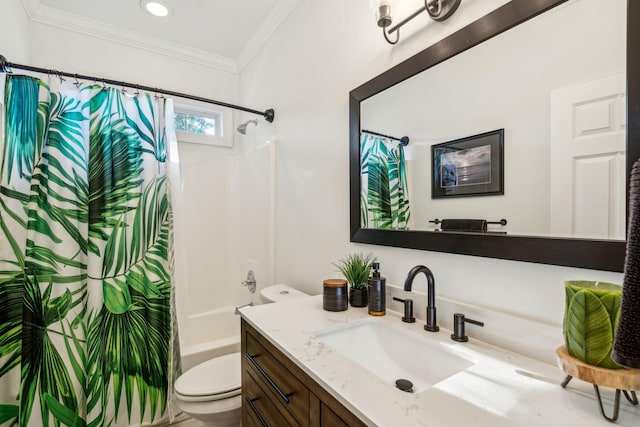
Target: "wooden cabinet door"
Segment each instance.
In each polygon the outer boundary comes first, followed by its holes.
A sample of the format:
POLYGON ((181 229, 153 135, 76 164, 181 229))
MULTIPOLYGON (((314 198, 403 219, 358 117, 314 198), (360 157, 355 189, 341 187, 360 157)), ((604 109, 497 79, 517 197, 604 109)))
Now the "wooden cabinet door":
POLYGON ((341 418, 337 415, 326 405, 321 403, 320 408, 321 406, 320 413, 320 427, 349 427, 349 425, 341 418))

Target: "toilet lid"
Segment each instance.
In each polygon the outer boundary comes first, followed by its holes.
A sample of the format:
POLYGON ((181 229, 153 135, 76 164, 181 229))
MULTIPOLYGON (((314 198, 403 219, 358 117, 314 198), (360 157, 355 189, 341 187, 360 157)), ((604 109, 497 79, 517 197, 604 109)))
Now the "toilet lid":
POLYGON ((175 385, 175 391, 180 395, 192 397, 198 397, 211 396, 212 398, 219 397, 227 397, 240 393, 241 383, 241 360, 240 353, 234 353, 221 356, 200 364, 189 370, 177 379, 175 385))

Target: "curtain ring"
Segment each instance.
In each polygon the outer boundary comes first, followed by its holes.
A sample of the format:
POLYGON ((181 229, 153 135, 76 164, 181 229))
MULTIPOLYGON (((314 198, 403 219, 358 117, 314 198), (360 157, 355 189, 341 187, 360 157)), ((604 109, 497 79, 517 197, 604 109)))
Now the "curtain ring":
POLYGON ((0 55, 0 72, 3 72, 8 74, 12 74, 13 72, 9 62, 8 62, 4 56, 0 55))
POLYGON ((122 85, 121 91, 122 95, 126 95, 127 93, 125 83, 123 80, 122 85))
POLYGON ((1 55, 0 56, 0 72, 9 73, 11 73, 9 64, 5 57, 1 55))
POLYGON ((74 76, 75 80, 74 85, 79 88, 81 84, 78 79, 78 75, 77 72, 74 76))
POLYGON ((59 79, 61 84, 65 81, 67 80, 63 78, 62 73, 61 71, 57 71, 56 73, 59 79))
POLYGON ((106 91, 107 89, 106 83, 104 79, 102 79, 102 91, 106 91))
POLYGON ((137 83, 135 86, 136 92, 135 90, 135 95, 136 97, 140 95, 139 86, 137 83))

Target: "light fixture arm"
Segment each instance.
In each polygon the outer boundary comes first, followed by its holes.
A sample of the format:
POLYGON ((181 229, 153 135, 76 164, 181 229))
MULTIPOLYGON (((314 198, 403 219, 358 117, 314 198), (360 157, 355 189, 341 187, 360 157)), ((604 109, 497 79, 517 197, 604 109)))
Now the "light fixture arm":
MULTIPOLYGON (((401 27, 410 21, 414 19, 414 18, 427 10, 425 6, 416 11, 406 18, 401 21, 397 24, 390 28, 388 32, 389 34, 397 31, 399 35, 399 28, 401 27)), ((426 3, 427 0, 425 0, 425 5, 426 3)))
POLYGON ((394 45, 398 43, 400 36, 399 32, 399 28, 395 28, 391 30, 390 30, 388 34, 386 28, 382 28, 383 35, 385 39, 389 44, 394 45), (389 36, 389 35, 392 31, 396 32, 396 37, 395 41, 392 41, 389 36))
POLYGON ((391 19, 387 8, 387 16, 384 25, 379 20, 379 26, 382 26, 385 40, 392 45, 398 43, 400 37, 399 32, 400 27, 401 27, 422 13, 426 11, 432 19, 438 22, 442 22, 452 16, 459 6, 462 0, 424 0, 424 6, 419 9, 392 27, 387 31, 386 27, 391 24, 391 19), (393 32, 397 33, 396 40, 392 41, 389 36, 393 32))

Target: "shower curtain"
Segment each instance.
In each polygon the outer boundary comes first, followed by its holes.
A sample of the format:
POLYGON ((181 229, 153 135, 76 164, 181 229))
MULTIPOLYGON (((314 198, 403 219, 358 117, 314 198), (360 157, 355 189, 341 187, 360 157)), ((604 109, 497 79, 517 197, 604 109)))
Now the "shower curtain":
POLYGON ((410 212, 407 184, 405 159, 403 146, 383 137, 373 135, 363 132, 361 136, 361 144, 360 148, 361 158, 361 227, 366 228, 406 230, 409 224, 410 212))
POLYGON ((3 102, 0 175, 0 426, 120 426, 135 423, 145 424, 162 417, 169 411, 172 383, 179 370, 172 295, 172 215, 168 190, 164 100, 145 94, 130 95, 114 88, 66 82, 54 77, 45 82, 29 76, 6 75, 3 102))

